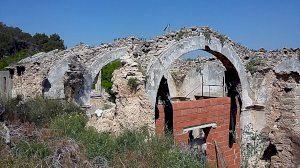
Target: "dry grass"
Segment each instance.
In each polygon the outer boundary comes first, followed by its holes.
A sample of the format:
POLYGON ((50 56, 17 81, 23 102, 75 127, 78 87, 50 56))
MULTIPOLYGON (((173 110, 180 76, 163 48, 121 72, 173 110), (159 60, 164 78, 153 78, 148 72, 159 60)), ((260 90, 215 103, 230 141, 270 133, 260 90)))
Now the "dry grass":
MULTIPOLYGON (((62 112, 55 115, 41 125, 36 126, 35 122, 31 121, 30 122, 23 118, 16 120, 10 121, 8 126, 11 131, 11 147, 5 145, 3 139, 0 138, 0 155, 1 153, 0 167, 205 167, 196 156, 187 150, 183 150, 174 142, 172 138, 164 137, 157 137, 149 134, 146 128, 142 128, 138 130, 124 132, 118 136, 112 135, 105 133, 98 133, 95 129, 86 127, 87 117, 75 108, 74 112, 62 112)), ((39 114, 45 114, 44 111, 39 114)))

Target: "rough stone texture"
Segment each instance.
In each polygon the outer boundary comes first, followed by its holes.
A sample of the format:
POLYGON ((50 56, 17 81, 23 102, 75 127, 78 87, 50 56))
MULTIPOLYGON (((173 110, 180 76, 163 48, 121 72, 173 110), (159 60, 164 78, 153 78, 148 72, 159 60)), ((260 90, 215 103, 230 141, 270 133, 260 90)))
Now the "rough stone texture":
POLYGON ((278 65, 274 68, 274 71, 279 74, 285 74, 296 73, 300 74, 300 58, 289 58, 291 59, 287 59, 283 61, 278 65))
POLYGON ((299 120, 300 116, 299 107, 299 93, 296 92, 300 87, 299 81, 300 79, 299 75, 297 76, 292 76, 276 75, 276 79, 273 83, 272 91, 272 95, 268 103, 269 104, 268 109, 269 109, 266 115, 267 127, 266 125, 265 131, 269 134, 270 142, 275 145, 278 152, 279 153, 271 158, 271 167, 296 167, 300 166, 299 161, 300 157, 299 153, 300 147, 300 127, 299 120))
MULTIPOLYGON (((299 107, 300 94, 299 90, 300 86, 299 81, 300 81, 299 68, 299 52, 288 52, 289 54, 280 58, 280 54, 285 53, 280 51, 279 51, 277 55, 272 52, 275 60, 279 57, 278 62, 276 62, 270 58, 266 58, 273 61, 268 61, 266 67, 270 67, 267 69, 259 71, 253 75, 252 88, 256 90, 256 102, 264 106, 254 106, 250 109, 248 109, 250 113, 255 114, 251 116, 257 116, 251 120, 261 124, 253 124, 256 126, 255 130, 261 130, 261 134, 267 136, 266 142, 263 145, 265 150, 270 143, 276 147, 277 153, 270 155, 270 167, 300 167, 300 142, 300 122, 299 124, 300 114, 299 107)), ((256 158, 260 164, 259 158, 262 158, 264 151, 261 151, 256 158)), ((241 116, 241 120, 244 121, 243 125, 250 124, 245 121, 241 116)), ((243 111, 242 115, 247 114, 247 111, 243 111)))
MULTIPOLYGON (((51 87, 44 93, 46 97, 53 98, 64 98, 63 87, 63 77, 67 69, 67 64, 76 57, 86 68, 84 69, 90 69, 90 72, 88 81, 93 79, 99 71, 99 60, 105 57, 112 60, 117 58, 113 58, 114 55, 118 55, 117 57, 128 55, 132 56, 138 62, 140 67, 147 77, 146 89, 153 106, 155 102, 155 95, 159 82, 167 67, 177 58, 183 54, 190 51, 201 49, 211 52, 217 52, 221 53, 226 57, 216 56, 228 67, 235 67, 241 79, 241 81, 243 104, 245 107, 252 104, 251 95, 246 73, 245 69, 243 68, 242 59, 251 52, 245 48, 235 43, 226 37, 206 27, 195 27, 191 28, 183 29, 178 32, 174 32, 146 41, 141 40, 131 37, 117 40, 113 43, 100 45, 101 46, 91 47, 80 45, 68 50, 60 51, 55 51, 47 53, 43 53, 21 61, 19 64, 26 67, 26 71, 23 82, 27 79, 26 74, 31 74, 35 72, 31 69, 27 69, 35 62, 39 64, 38 66, 41 70, 40 74, 35 73, 37 80, 28 82, 39 86, 41 82, 38 78, 43 80, 47 77, 51 87), (160 62, 167 63, 166 65, 161 65, 160 62), (228 59, 232 64, 228 65, 228 59), (154 79, 154 73, 156 77, 154 79)), ((43 87, 34 87, 34 92, 26 97, 34 96, 41 93, 42 93, 43 87)), ((86 100, 85 104, 89 104, 88 98, 90 93, 88 90, 84 96, 86 100)), ((22 94, 27 94, 20 91, 21 89, 16 85, 15 89, 22 94)), ((87 84, 85 87, 90 88, 87 84)), ((20 81, 15 83, 21 83, 20 81)))
POLYGON ((64 94, 65 94, 64 98, 69 101, 72 101, 81 105, 84 105, 85 101, 86 101, 84 96, 83 96, 87 90, 91 90, 85 88, 85 83, 87 83, 85 75, 86 74, 86 70, 80 63, 77 59, 73 59, 75 60, 72 60, 72 64, 69 64, 69 66, 68 70, 64 76, 64 94))
POLYGON ((48 79, 51 86, 44 94, 47 98, 65 98, 64 91, 64 77, 66 73, 69 69, 69 64, 75 59, 87 70, 91 71, 90 77, 95 77, 96 74, 92 73, 103 66, 102 63, 99 67, 99 61, 107 62, 128 54, 127 51, 128 48, 133 48, 142 41, 133 37, 127 37, 129 38, 118 39, 112 43, 108 44, 102 44, 98 46, 92 47, 82 44, 80 44, 72 48, 61 51, 56 50, 46 53, 39 53, 31 57, 26 58, 22 60, 15 65, 13 65, 9 68, 16 71, 18 66, 25 66, 25 71, 20 80, 14 80, 14 88, 13 92, 15 96, 19 94, 23 95, 25 97, 34 97, 38 95, 42 95, 43 86, 41 86, 44 79, 48 79), (24 88, 28 88, 28 87, 33 89, 32 93, 24 92, 24 88), (27 83, 31 83, 31 84, 27 87, 27 83))
POLYGON ((127 58, 121 62, 125 65, 114 72, 113 81, 113 88, 112 90, 115 94, 116 98, 115 102, 116 106, 112 109, 103 112, 103 116, 97 118, 93 117, 91 121, 89 121, 89 125, 94 126, 97 130, 101 131, 105 131, 118 133, 122 130, 131 129, 136 129, 140 128, 144 126, 148 127, 150 131, 154 131, 154 116, 148 98, 146 94, 144 85, 145 81, 144 75, 139 71, 138 64, 131 59, 127 58), (128 80, 131 78, 136 78, 138 82, 138 87, 131 89, 128 85, 128 80))
MULTIPOLYGON (((141 126, 142 124, 151 125, 154 120, 154 108, 157 92, 162 76, 166 74, 174 61, 185 53, 200 49, 211 53, 222 63, 226 70, 242 101, 241 124, 241 130, 248 124, 252 124, 255 130, 269 133, 270 142, 278 148, 278 154, 272 156, 271 163, 274 167, 294 167, 299 165, 299 101, 299 67, 300 49, 289 49, 285 48, 280 50, 268 51, 262 49, 258 51, 248 49, 234 42, 227 37, 206 27, 192 27, 169 33, 146 41, 131 37, 117 40, 110 44, 104 44, 94 47, 79 45, 73 48, 62 51, 55 50, 47 53, 40 53, 25 59, 8 68, 13 78, 12 96, 22 95, 25 99, 43 95, 49 98, 64 98, 71 99, 81 105, 90 106, 91 87, 95 77, 104 64, 117 58, 128 57, 135 62, 135 65, 129 64, 115 73, 114 90, 117 94, 115 112, 107 112, 109 120, 114 122, 103 127, 119 130, 128 127, 141 126), (128 92, 127 81, 129 76, 136 76, 141 82, 136 93, 128 92), (250 73, 247 67, 255 57, 263 60, 255 68, 255 72, 250 73)), ((95 125, 104 123, 97 117, 95 125)), ((177 84, 174 80, 172 88, 177 84)))

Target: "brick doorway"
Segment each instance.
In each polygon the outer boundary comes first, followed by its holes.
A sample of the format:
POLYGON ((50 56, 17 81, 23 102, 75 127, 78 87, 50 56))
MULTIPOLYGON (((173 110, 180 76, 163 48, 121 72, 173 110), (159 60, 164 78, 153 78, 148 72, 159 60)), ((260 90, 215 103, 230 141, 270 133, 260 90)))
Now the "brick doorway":
MULTIPOLYGON (((231 99, 230 97, 223 97, 219 98, 215 98, 177 102, 171 103, 173 116, 173 128, 172 132, 175 140, 180 144, 190 145, 194 143, 196 138, 201 138, 204 144, 206 157, 211 166, 226 167, 240 167, 240 132, 239 113, 237 110, 233 119, 232 116, 232 110, 239 109, 232 105, 236 104, 235 99, 231 99), (235 129, 231 129, 233 125, 231 121, 235 119, 234 125, 235 129), (203 133, 196 133, 194 132, 202 132, 203 133)), ((165 116, 166 114, 165 109, 165 104, 160 104, 156 106, 158 115, 155 122, 157 134, 165 134, 165 116)))

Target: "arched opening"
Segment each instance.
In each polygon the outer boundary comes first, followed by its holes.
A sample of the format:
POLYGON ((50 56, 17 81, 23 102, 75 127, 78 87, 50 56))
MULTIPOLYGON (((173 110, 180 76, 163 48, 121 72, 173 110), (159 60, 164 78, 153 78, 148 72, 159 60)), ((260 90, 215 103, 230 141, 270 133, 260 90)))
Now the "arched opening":
POLYGON ((73 71, 71 66, 76 66, 80 62, 75 60, 77 59, 73 54, 60 60, 55 63, 55 64, 50 70, 47 77, 51 87, 44 92, 44 96, 48 98, 55 99, 67 99, 69 97, 78 104, 84 107, 90 107, 90 99, 92 92, 93 83, 94 79, 98 79, 96 77, 102 67, 111 62, 115 60, 119 59, 123 56, 127 55, 127 47, 119 47, 117 48, 109 49, 105 52, 100 52, 95 55, 85 63, 80 71, 76 70, 73 71), (69 88, 71 80, 74 74, 77 78, 81 80, 75 85, 81 85, 74 88, 69 88), (70 90, 69 92, 76 92, 75 94, 71 94, 71 96, 66 95, 66 90, 70 90), (89 65, 88 67, 84 66, 89 65))
POLYGON ((184 101, 208 99, 220 97, 228 97, 230 100, 230 107, 229 120, 227 124, 228 126, 227 130, 229 135, 228 140, 228 146, 230 147, 237 142, 237 123, 240 119, 236 117, 241 113, 242 102, 240 95, 240 80, 235 69, 225 56, 219 53, 209 52, 202 50, 196 50, 184 54, 174 61, 165 72, 160 82, 156 98, 155 111, 156 118, 157 122, 160 114, 157 105, 164 105, 164 132, 173 132, 173 112, 172 103, 175 103, 179 101, 184 101))
POLYGON ((252 94, 248 80, 246 70, 240 58, 235 51, 231 45, 226 42, 220 42, 220 40, 214 37, 212 37, 207 41, 205 35, 201 34, 200 36, 190 37, 182 39, 170 46, 158 56, 157 56, 155 60, 150 63, 147 68, 147 73, 148 79, 146 85, 146 89, 148 93, 150 100, 154 107, 155 103, 156 95, 159 84, 160 81, 165 72, 176 59, 189 52, 197 50, 203 50, 208 52, 212 54, 219 60, 220 60, 233 80, 231 80, 233 85, 237 85, 238 90, 241 97, 242 103, 242 109, 246 109, 248 107, 253 105, 252 94), (236 80, 238 82, 232 82, 236 80))
MULTIPOLYGON (((195 69, 195 75, 198 71, 198 82, 194 80, 194 86, 188 87, 192 93, 182 94, 171 101, 173 109, 173 132, 175 140, 179 142, 187 143, 191 142, 195 139, 188 139, 194 137, 193 132, 197 132, 196 130, 200 129, 208 134, 204 136, 208 150, 207 154, 209 162, 211 162, 224 165, 220 161, 229 163, 234 162, 235 166, 239 166, 240 149, 239 144, 240 140, 240 117, 241 109, 246 107, 252 104, 252 100, 250 97, 250 91, 247 79, 246 71, 240 59, 231 46, 226 43, 222 43, 217 39, 213 37, 209 43, 203 35, 198 37, 191 37, 180 40, 172 46, 168 47, 164 52, 158 56, 156 61, 149 65, 147 73, 149 77, 146 86, 150 99, 159 110, 163 109, 153 101, 157 96, 160 80, 163 76, 167 79, 169 86, 169 90, 172 100, 172 95, 178 91, 175 86, 175 92, 172 83, 177 83, 171 81, 166 74, 176 60, 186 54, 199 50, 209 53, 224 67, 222 82, 220 82, 220 89, 215 89, 215 91, 222 90, 221 96, 211 95, 206 96, 204 80, 205 76, 203 69, 195 69), (230 157, 224 158, 223 153, 230 153, 233 148, 236 152, 230 157), (193 89, 198 90, 194 93, 193 89), (209 129, 210 131, 204 131, 209 129), (195 86, 200 85, 200 87, 195 86)), ((177 79, 185 79, 180 77, 177 79)), ((212 77, 217 77, 213 75, 212 77)))
POLYGON ((122 65, 121 61, 119 58, 108 63, 102 67, 101 68, 96 76, 93 80, 93 82, 91 86, 90 103, 90 108, 93 110, 102 109, 100 110, 105 110, 113 107, 115 102, 115 96, 112 90, 113 83, 112 79, 114 71, 119 69, 122 65))
POLYGON ((113 97, 111 89, 112 89, 113 81, 112 83, 113 72, 118 69, 122 66, 121 61, 119 58, 108 63, 101 68, 96 76, 93 81, 92 88, 92 95, 90 96, 95 97, 102 96, 106 94, 107 96, 107 94, 112 98, 111 100, 113 101, 113 97))
MULTIPOLYGON (((129 48, 125 47, 119 47, 121 48, 116 48, 111 50, 107 52, 96 56, 89 62, 86 64, 91 65, 86 69, 85 80, 85 85, 83 88, 84 92, 80 97, 81 101, 81 105, 89 107, 91 106, 91 96, 93 96, 93 91, 92 93, 93 88, 96 88, 95 84, 93 87, 93 83, 98 83, 97 87, 100 87, 102 84, 102 82, 98 77, 103 74, 98 72, 106 65, 113 61, 120 59, 128 54, 127 49, 129 48)), ((106 90, 101 87, 102 88, 97 90, 106 90)))

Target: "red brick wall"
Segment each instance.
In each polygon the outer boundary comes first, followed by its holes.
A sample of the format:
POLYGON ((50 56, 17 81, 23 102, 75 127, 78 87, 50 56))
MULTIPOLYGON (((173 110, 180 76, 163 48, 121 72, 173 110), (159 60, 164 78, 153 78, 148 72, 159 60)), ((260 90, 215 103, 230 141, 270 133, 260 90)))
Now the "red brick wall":
MULTIPOLYGON (((216 123, 218 127, 210 129, 207 139, 207 156, 208 160, 211 165, 216 165, 217 159, 215 146, 214 141, 219 145, 220 152, 224 159, 227 167, 240 167, 240 131, 239 114, 237 114, 236 118, 237 142, 233 144, 233 146, 229 148, 229 133, 230 111, 230 97, 223 97, 221 98, 215 98, 199 100, 178 102, 173 103, 173 129, 174 137, 179 143, 183 143, 187 144, 189 140, 188 133, 183 134, 183 129, 187 127, 196 126, 203 124, 212 123, 216 123)), ((156 131, 159 135, 164 133, 164 109, 163 105, 158 105, 159 113, 159 117, 156 121, 156 131)))

